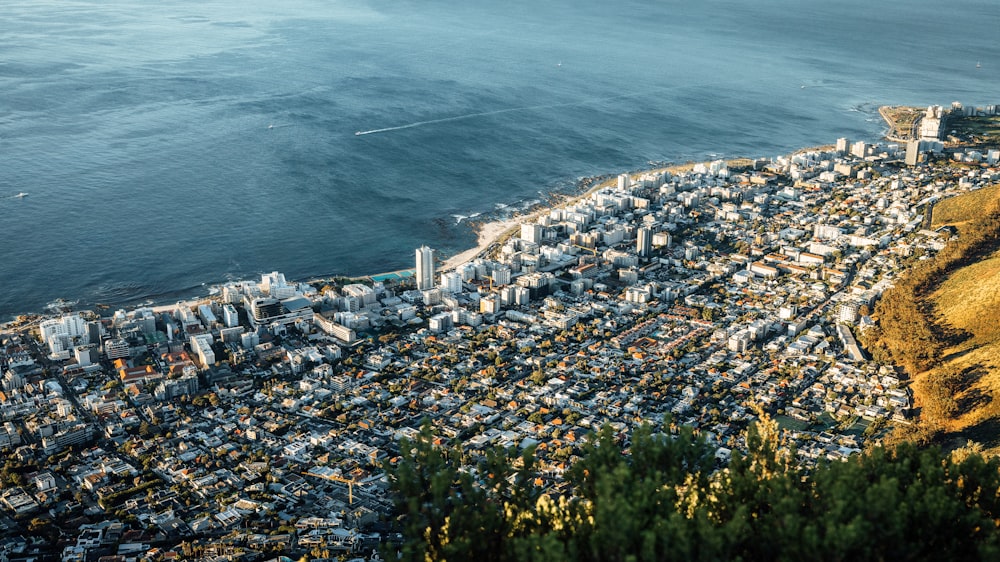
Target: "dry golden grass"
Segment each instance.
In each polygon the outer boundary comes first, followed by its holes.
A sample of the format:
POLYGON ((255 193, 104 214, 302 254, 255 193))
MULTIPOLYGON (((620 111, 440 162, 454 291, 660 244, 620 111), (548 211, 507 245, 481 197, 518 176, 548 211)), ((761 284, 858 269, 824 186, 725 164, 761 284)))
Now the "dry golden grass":
MULTIPOLYGON (((966 384, 956 397, 959 414, 956 418, 944 422, 945 442, 959 446, 969 439, 981 443, 991 454, 1000 454, 1000 433, 997 422, 1000 418, 1000 250, 976 263, 951 272, 928 298, 933 304, 940 324, 964 334, 960 342, 946 350, 939 365, 917 376, 913 387, 915 404, 924 403, 923 388, 926 379, 948 373, 962 373, 966 384)), ((939 202, 934 208, 932 224, 934 228, 946 225, 956 226, 961 231, 962 227, 982 214, 983 210, 1000 198, 1000 185, 995 185, 939 202)))
POLYGON ((932 227, 936 228, 946 225, 956 226, 960 230, 963 225, 980 215, 989 204, 1000 198, 1000 183, 958 196, 946 199, 935 204, 932 217, 932 227))
POLYGON ((932 295, 937 310, 944 320, 953 327, 969 333, 973 336, 970 341, 979 344, 1000 340, 1000 251, 986 259, 953 272, 932 295))
POLYGON ((953 272, 930 297, 939 315, 940 323, 965 333, 967 337, 960 343, 946 350, 941 364, 918 376, 914 387, 915 401, 919 404, 923 402, 922 391, 923 381, 944 372, 967 372, 968 385, 957 397, 960 414, 956 419, 947 421, 944 428, 957 443, 970 438, 978 440, 993 452, 1000 452, 1000 435, 982 435, 976 430, 988 420, 1000 417, 1000 250, 986 259, 953 272))

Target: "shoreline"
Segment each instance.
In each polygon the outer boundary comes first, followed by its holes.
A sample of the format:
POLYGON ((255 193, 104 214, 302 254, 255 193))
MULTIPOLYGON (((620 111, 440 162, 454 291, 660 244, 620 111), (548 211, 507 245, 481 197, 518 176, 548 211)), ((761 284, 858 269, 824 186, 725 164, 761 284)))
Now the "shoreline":
MULTIPOLYGON (((596 182, 577 194, 550 193, 550 197, 557 201, 548 204, 542 203, 538 207, 523 214, 516 214, 507 218, 479 223, 473 228, 477 235, 476 246, 449 257, 442 263, 440 271, 450 271, 463 264, 482 256, 493 246, 516 231, 523 223, 532 221, 551 210, 575 204, 589 197, 600 190, 616 184, 618 174, 592 176, 581 180, 581 184, 591 181, 596 182)), ((626 172, 633 180, 645 174, 663 172, 674 174, 691 171, 697 164, 707 164, 712 161, 691 161, 685 163, 626 172)), ((815 147, 802 148, 790 154, 807 151, 823 149, 834 145, 822 145, 815 147)), ((722 159, 729 163, 749 159, 742 157, 722 159)))
MULTIPOLYGON (((440 264, 438 272, 450 271, 490 252, 497 243, 515 233, 522 223, 532 221, 551 210, 575 204, 587 198, 597 191, 615 185, 618 176, 625 172, 634 179, 647 173, 667 172, 675 174, 691 171, 697 164, 707 164, 713 160, 707 160, 640 169, 632 171, 591 176, 583 178, 576 184, 583 190, 577 193, 553 192, 548 194, 549 201, 540 203, 524 212, 518 212, 506 218, 471 223, 476 236, 476 245, 446 258, 440 264)), ((147 306, 157 311, 170 311, 179 305, 192 307, 212 301, 214 297, 212 293, 205 295, 194 295, 168 302, 158 301, 143 303, 123 303, 108 309, 131 309, 147 306)), ((312 276, 295 282, 314 284, 326 283, 338 278, 354 281, 372 281, 374 277, 410 271, 410 268, 395 271, 357 275, 328 275, 312 276)), ((0 322, 0 328, 5 328, 18 323, 18 318, 22 316, 40 318, 50 317, 59 314, 54 312, 40 311, 15 315, 9 320, 0 322)), ((811 151, 832 149, 834 145, 826 144, 800 148, 785 154, 792 155, 811 151)), ((61 313, 89 311, 103 317, 107 311, 97 311, 92 308, 70 309, 61 313)), ((748 157, 716 158, 731 163, 753 159, 748 157)), ((218 287, 224 284, 223 283, 207 285, 211 287, 218 287)))

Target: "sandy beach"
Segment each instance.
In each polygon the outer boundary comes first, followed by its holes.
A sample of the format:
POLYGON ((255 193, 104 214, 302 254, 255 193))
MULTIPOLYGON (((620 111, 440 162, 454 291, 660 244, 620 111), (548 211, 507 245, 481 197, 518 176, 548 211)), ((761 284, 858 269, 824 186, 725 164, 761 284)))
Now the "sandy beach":
MULTIPOLYGON (((496 221, 481 223, 474 229, 477 233, 477 242, 476 246, 446 259, 441 266, 441 271, 452 270, 463 264, 482 256, 490 247, 513 231, 519 228, 521 224, 530 222, 553 209, 572 205, 588 197, 595 192, 616 184, 617 176, 597 183, 582 193, 577 195, 565 196, 555 204, 540 207, 528 213, 496 221)), ((690 171, 697 163, 691 162, 683 164, 628 173, 633 180, 645 174, 664 172, 679 173, 690 171)))
POLYGON ((476 246, 446 259, 441 265, 441 271, 451 270, 478 257, 483 253, 493 244, 507 233, 519 227, 521 223, 531 220, 543 212, 547 212, 548 208, 526 215, 516 216, 498 221, 483 223, 476 228, 477 236, 477 242, 476 246))

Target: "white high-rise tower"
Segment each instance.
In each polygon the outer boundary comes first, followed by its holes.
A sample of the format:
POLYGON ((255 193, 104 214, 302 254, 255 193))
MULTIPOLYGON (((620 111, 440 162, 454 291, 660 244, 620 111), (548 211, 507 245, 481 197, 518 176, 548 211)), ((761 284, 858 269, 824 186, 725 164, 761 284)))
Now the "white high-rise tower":
POLYGON ((646 227, 639 227, 637 234, 636 248, 637 254, 641 257, 646 257, 650 256, 652 248, 652 232, 650 228, 646 227))
POLYGON ((415 251, 416 263, 416 269, 415 273, 418 290, 427 290, 434 288, 435 270, 434 260, 436 251, 426 246, 422 246, 415 251))

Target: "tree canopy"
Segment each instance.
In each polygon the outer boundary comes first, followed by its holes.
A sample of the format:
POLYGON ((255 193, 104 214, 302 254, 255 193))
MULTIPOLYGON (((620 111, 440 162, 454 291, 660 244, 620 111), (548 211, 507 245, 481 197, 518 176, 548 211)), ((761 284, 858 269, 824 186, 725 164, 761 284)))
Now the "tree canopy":
POLYGON ((580 458, 563 476, 564 487, 557 487, 540 471, 532 450, 495 449, 476 459, 466 457, 458 444, 437 444, 428 425, 414 441, 402 441, 402 457, 388 470, 404 530, 402 560, 553 561, 772 560, 899 560, 996 559, 1000 552, 1000 464, 973 453, 945 455, 937 448, 920 449, 907 443, 894 448, 877 448, 843 462, 822 462, 809 470, 799 467, 794 452, 785 447, 775 424, 766 420, 751 427, 746 436, 747 451, 720 467, 713 448, 688 427, 667 435, 643 426, 624 439, 605 427, 585 444, 580 458))

